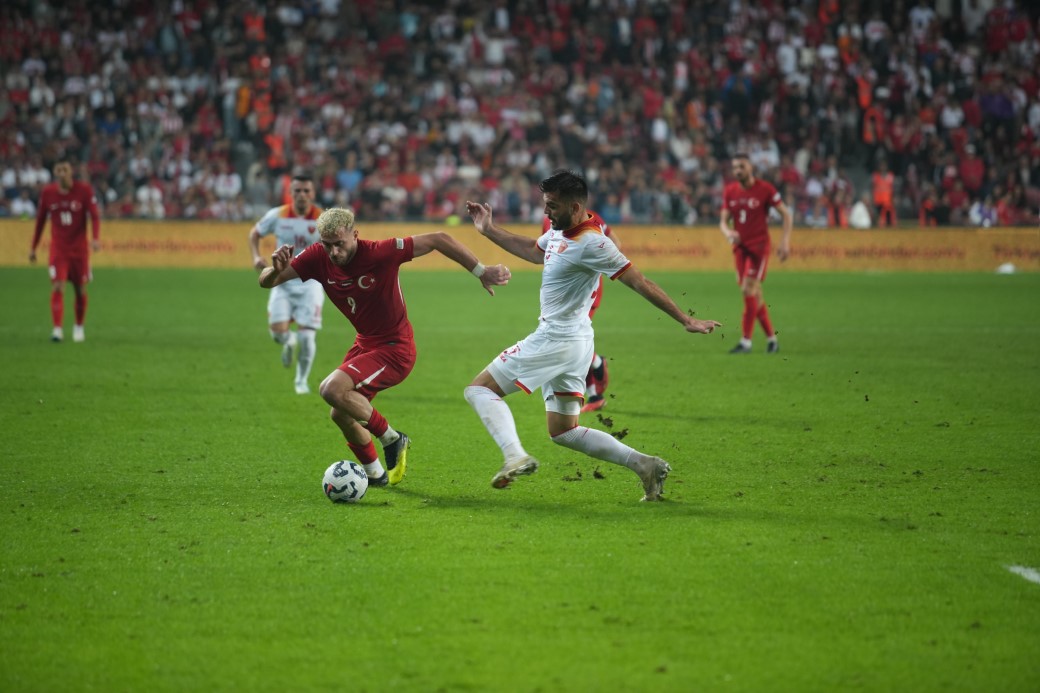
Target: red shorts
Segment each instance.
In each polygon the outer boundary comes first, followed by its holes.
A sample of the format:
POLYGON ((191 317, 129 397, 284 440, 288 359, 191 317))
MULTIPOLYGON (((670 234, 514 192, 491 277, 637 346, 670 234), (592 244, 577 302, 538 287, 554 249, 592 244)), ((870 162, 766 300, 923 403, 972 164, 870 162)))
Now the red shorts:
POLYGON ((742 283, 746 277, 750 276, 760 281, 764 280, 766 275, 770 250, 770 246, 759 247, 752 249, 737 243, 733 249, 738 283, 742 283))
POLYGON ((89 256, 54 256, 50 258, 49 267, 50 276, 52 281, 68 281, 75 285, 86 285, 92 278, 89 260, 89 256))
POLYGON ((355 389, 370 401, 380 392, 402 382, 411 371, 415 363, 417 355, 414 342, 395 342, 380 346, 374 349, 364 349, 355 343, 346 355, 343 362, 338 369, 350 377, 355 384, 355 389))

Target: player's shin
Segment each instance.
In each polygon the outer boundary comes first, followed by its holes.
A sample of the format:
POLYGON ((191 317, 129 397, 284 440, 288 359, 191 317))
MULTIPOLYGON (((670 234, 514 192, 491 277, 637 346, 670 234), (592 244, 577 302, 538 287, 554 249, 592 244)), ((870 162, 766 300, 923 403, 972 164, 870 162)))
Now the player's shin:
POLYGON ((585 454, 589 456, 636 470, 637 466, 645 456, 629 446, 624 444, 605 432, 582 426, 577 426, 565 432, 551 437, 554 443, 585 454))
POLYGON ((750 340, 752 337, 756 318, 759 308, 759 300, 757 296, 751 295, 744 295, 744 310, 742 318, 742 334, 744 338, 750 340))
POLYGON ((88 296, 85 291, 81 290, 75 294, 75 324, 81 326, 84 324, 86 312, 87 312, 88 296))
POLYGON ((770 318, 768 309, 764 301, 761 301, 756 316, 764 331, 767 337, 771 338, 775 338, 775 331, 770 318))
POLYGON ((62 290, 58 289, 53 289, 51 295, 51 301, 50 299, 52 318, 52 323, 54 327, 61 327, 63 323, 64 309, 64 295, 62 290))
POLYGON ((464 391, 465 398, 477 413, 488 432, 502 451, 506 461, 523 458, 526 454, 520 442, 516 429, 515 422, 510 409, 503 399, 491 390, 485 387, 475 386, 467 386, 464 391))
POLYGON ((314 330, 306 328, 300 328, 297 334, 298 346, 296 379, 297 383, 307 384, 316 352, 316 335, 314 330))

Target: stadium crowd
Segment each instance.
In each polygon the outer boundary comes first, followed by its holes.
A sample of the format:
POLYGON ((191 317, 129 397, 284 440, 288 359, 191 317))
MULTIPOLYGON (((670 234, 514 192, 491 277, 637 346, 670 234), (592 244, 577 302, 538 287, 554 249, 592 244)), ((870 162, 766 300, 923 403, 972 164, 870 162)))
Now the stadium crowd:
POLYGON ((593 192, 592 206, 609 222, 705 223, 717 218, 730 155, 748 152, 759 174, 780 187, 799 225, 826 227, 902 224, 1036 224, 1040 193, 1040 7, 1017 0, 728 0, 522 0, 409 2, 404 0, 175 0, 171 3, 14 0, 0 6, 0 188, 0 215, 30 216, 56 157, 69 153, 98 194, 105 217, 253 219, 283 200, 288 171, 300 166, 313 172, 320 205, 351 205, 366 219, 443 219, 459 213, 465 198, 490 200, 502 220, 541 220, 536 182, 561 165, 584 171, 593 192))

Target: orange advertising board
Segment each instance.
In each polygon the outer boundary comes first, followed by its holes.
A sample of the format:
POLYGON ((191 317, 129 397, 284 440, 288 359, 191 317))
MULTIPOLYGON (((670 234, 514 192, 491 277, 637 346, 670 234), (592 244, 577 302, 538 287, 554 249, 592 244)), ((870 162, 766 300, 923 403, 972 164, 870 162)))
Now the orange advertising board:
MULTIPOLYGON (((794 229, 791 259, 782 265, 774 260, 771 270, 858 271, 991 271, 1008 262, 1019 271, 1040 271, 1040 228, 969 229, 908 229, 867 231, 794 229)), ((251 266, 247 237, 251 224, 168 221, 105 220, 102 224, 102 250, 93 256, 93 267, 157 267, 242 268, 251 266)), ((644 270, 731 270, 731 250, 716 227, 624 226, 617 228, 623 252, 644 270)), ((505 263, 515 270, 536 268, 502 251, 466 224, 453 227, 420 223, 363 223, 358 224, 362 238, 376 239, 446 230, 474 251, 485 264, 505 263)), ((26 266, 33 227, 32 220, 1 220, 0 266, 26 266)), ((452 268, 454 263, 436 253, 417 260, 415 268, 452 268)), ((530 224, 509 226, 512 231, 536 238, 540 228, 530 224)), ((50 229, 46 229, 38 254, 40 264, 46 264, 50 229)), ((273 239, 265 238, 261 247, 266 256, 273 250, 273 239)))

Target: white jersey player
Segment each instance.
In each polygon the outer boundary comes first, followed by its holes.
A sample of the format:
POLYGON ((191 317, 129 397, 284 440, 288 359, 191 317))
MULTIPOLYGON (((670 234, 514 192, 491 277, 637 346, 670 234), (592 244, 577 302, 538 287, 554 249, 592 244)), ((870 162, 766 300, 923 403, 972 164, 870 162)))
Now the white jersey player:
POLYGON ((711 333, 719 322, 695 319, 678 307, 659 286, 644 276, 602 232, 585 207, 589 191, 583 177, 568 171, 558 171, 540 183, 546 213, 552 228, 536 240, 511 233, 493 224, 491 205, 467 202, 467 210, 479 232, 512 254, 536 264, 543 264, 539 326, 533 333, 502 352, 465 388, 465 396, 505 456, 505 463, 491 481, 494 488, 506 488, 516 477, 536 472, 539 463, 523 450, 510 409, 502 398, 514 392, 541 389, 547 414, 547 427, 553 442, 605 461, 624 466, 638 474, 644 489, 643 501, 661 500, 664 481, 672 467, 661 458, 641 453, 604 432, 578 425, 578 417, 584 397, 586 375, 595 347, 589 313, 601 274, 621 281, 678 322, 689 332, 711 333))
MULTIPOLYGON (((322 326, 322 312, 325 294, 319 282, 294 279, 272 289, 268 300, 268 320, 271 337, 282 346, 282 363, 287 368, 292 365, 293 353, 298 347, 294 387, 297 394, 309 394, 308 379, 316 352, 315 332, 322 326), (294 321, 298 329, 294 332, 289 328, 294 321)), ((312 204, 316 193, 311 178, 302 173, 295 173, 290 184, 292 204, 271 208, 249 232, 249 242, 255 268, 260 272, 267 266, 260 254, 260 237, 275 235, 276 247, 291 245, 294 249, 293 254, 297 255, 318 240, 316 221, 322 210, 312 204)))

